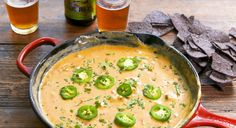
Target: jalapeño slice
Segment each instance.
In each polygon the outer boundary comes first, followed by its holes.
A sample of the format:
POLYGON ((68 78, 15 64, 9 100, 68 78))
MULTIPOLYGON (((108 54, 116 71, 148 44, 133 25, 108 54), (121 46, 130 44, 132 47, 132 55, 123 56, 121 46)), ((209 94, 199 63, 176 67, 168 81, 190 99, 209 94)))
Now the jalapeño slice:
POLYGON ((135 117, 132 115, 128 113, 117 113, 115 117, 115 120, 114 121, 116 125, 123 127, 133 127, 131 126, 135 125, 136 121, 135 117))
POLYGON ((141 60, 136 57, 132 58, 122 58, 118 60, 117 65, 120 69, 122 71, 129 71, 133 70, 137 68, 140 62, 140 61, 141 60))
POLYGON ((103 76, 99 76, 96 80, 95 83, 95 87, 97 87, 99 89, 108 89, 112 87, 115 83, 115 79, 111 76, 107 75, 101 75, 103 76))
POLYGON ((143 90, 143 95, 148 98, 154 100, 156 100, 160 98, 161 96, 161 91, 159 87, 155 87, 152 85, 146 85, 143 90))
POLYGON ((89 105, 85 105, 81 107, 80 107, 77 112, 77 116, 82 119, 85 120, 91 120, 96 117, 97 117, 98 113, 97 108, 95 106, 89 105))
POLYGON ((73 82, 80 83, 85 83, 90 82, 90 81, 92 78, 93 73, 91 69, 83 68, 78 68, 80 69, 76 69, 73 74, 71 79, 73 82))
POLYGON ((158 121, 162 121, 163 122, 168 121, 171 115, 171 111, 168 107, 158 104, 156 105, 155 105, 151 108, 150 113, 151 117, 158 121))
POLYGON ((122 83, 117 89, 117 93, 122 96, 125 97, 127 97, 132 94, 132 90, 131 85, 126 83, 122 83))
POLYGON ((61 97, 66 100, 68 99, 72 99, 77 96, 77 88, 71 85, 67 85, 69 86, 66 86, 62 88, 61 87, 60 93, 61 97))

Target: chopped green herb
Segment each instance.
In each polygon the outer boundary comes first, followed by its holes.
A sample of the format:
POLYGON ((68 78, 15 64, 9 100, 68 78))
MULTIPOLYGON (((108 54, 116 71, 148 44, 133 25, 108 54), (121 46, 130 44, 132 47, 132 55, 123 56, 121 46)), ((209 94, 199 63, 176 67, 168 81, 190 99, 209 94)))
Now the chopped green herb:
POLYGON ((110 123, 106 126, 109 128, 112 128, 112 123, 110 123))
POLYGON ((137 100, 139 106, 143 109, 146 108, 144 106, 144 102, 140 100, 137 100))
POLYGON ((156 81, 156 78, 152 78, 152 81, 156 81))
POLYGON ((109 67, 113 67, 113 64, 112 63, 107 61, 106 59, 105 62, 100 63, 100 67, 104 70, 105 70, 109 67))
POLYGON ((101 97, 99 96, 97 96, 96 95, 95 100, 97 100, 101 97))
POLYGON ((136 88, 137 81, 135 79, 131 78, 130 79, 126 79, 123 83, 128 84, 135 88, 136 88))
POLYGON ((167 66, 166 65, 162 67, 162 69, 166 69, 167 66))
POLYGON ((101 107, 101 102, 97 101, 95 101, 95 107, 97 108, 101 107))
POLYGON ((186 104, 182 103, 179 104, 179 105, 184 108, 185 106, 186 108, 186 104))
POLYGON ((64 128, 64 126, 61 122, 61 124, 57 124, 56 123, 55 128, 64 128))
POLYGON ((91 88, 85 87, 84 88, 84 92, 89 94, 91 92, 91 88))
POLYGON ((111 53, 106 53, 106 55, 115 55, 115 53, 113 52, 111 53))
POLYGON ((62 116, 58 118, 62 121, 65 121, 66 118, 63 116, 62 116))
POLYGON ((178 83, 177 82, 173 82, 174 86, 175 84, 175 89, 178 96, 181 94, 180 87, 178 83))
POLYGON ((131 109, 132 108, 136 105, 137 105, 143 109, 145 108, 144 105, 144 104, 143 100, 138 98, 139 99, 132 99, 128 102, 127 109, 131 109))
POLYGON ((164 98, 166 99, 164 100, 166 100, 170 99, 169 98, 168 94, 167 96, 166 94, 164 98))
POLYGON ((93 59, 84 60, 83 62, 83 66, 86 67, 90 67, 90 64, 93 63, 94 63, 95 59, 94 61, 94 57, 93 59))
POLYGON ((95 128, 96 126, 96 124, 91 125, 91 124, 85 128, 95 128))
POLYGON ((153 71, 154 67, 155 66, 148 65, 146 64, 145 63, 144 68, 151 72, 153 71))
POLYGON ((172 70, 174 73, 174 75, 178 75, 178 71, 176 69, 172 69, 172 70))
POLYGON ((175 108, 176 103, 175 102, 171 102, 170 106, 173 108, 175 108))
POLYGON ((104 105, 108 105, 107 101, 105 100, 102 101, 104 105))
POLYGON ((104 119, 99 119, 99 122, 105 124, 108 122, 104 119))
POLYGON ((68 79, 64 79, 65 82, 69 82, 68 79))
POLYGON ((188 90, 188 86, 186 85, 184 85, 183 88, 186 92, 188 90))
POLYGON ((105 96, 104 97, 108 100, 110 100, 112 97, 109 95, 105 96))
POLYGON ((117 111, 123 112, 121 111, 125 111, 125 108, 119 108, 120 107, 116 108, 119 110, 117 111))
POLYGON ((178 78, 178 81, 181 82, 182 80, 182 78, 178 78))
POLYGON ((141 77, 141 73, 140 72, 137 76, 137 77, 141 77))
POLYGON ((178 85, 178 83, 177 82, 173 82, 174 85, 178 85))

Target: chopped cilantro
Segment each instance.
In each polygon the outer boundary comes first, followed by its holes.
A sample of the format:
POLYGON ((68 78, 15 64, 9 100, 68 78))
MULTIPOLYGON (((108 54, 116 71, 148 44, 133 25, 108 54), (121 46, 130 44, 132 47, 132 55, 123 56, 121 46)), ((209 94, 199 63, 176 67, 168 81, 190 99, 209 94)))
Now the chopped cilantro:
POLYGON ((109 95, 103 97, 106 98, 108 100, 110 100, 112 97, 109 95))
POLYGON ((125 110, 125 108, 118 108, 120 107, 117 108, 119 112, 121 112, 125 110))
POLYGON ((180 87, 178 83, 177 82, 173 82, 174 86, 175 84, 175 89, 178 96, 181 94, 180 87))
POLYGON ((186 104, 182 103, 179 104, 179 105, 184 108, 185 106, 186 108, 186 104))
POLYGON ((95 101, 95 107, 97 108, 101 107, 101 102, 99 101, 95 101))
POLYGON ((104 119, 99 119, 99 122, 104 124, 108 122, 104 119))
POLYGON ((109 67, 113 67, 113 64, 112 63, 107 61, 106 59, 105 62, 100 63, 100 67, 104 70, 105 70, 109 67))
POLYGON ((132 99, 128 102, 127 109, 131 109, 132 108, 136 105, 137 105, 143 109, 145 108, 144 105, 143 101, 141 100, 143 99, 138 99, 140 98, 136 99, 132 99))
POLYGON ((84 88, 84 92, 89 94, 91 92, 91 88, 85 87, 84 88))

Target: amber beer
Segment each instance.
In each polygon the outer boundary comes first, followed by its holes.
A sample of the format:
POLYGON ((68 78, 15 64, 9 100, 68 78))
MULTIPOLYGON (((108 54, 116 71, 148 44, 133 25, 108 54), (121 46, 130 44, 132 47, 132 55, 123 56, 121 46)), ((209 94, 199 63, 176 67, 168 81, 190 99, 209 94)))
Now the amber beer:
POLYGON ((125 30, 127 25, 128 17, 129 10, 130 0, 97 0, 96 8, 97 10, 97 19, 99 31, 123 31, 125 30))
POLYGON ((12 30, 19 34, 28 34, 33 32, 37 30, 38 26, 38 0, 5 0, 5 2, 9 17, 12 30))

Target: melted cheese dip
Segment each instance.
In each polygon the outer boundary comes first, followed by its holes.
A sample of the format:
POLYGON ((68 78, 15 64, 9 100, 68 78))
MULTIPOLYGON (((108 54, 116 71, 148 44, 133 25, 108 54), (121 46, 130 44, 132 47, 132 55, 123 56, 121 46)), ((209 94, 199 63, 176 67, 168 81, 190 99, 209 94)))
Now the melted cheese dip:
POLYGON ((52 66, 43 79, 41 84, 40 99, 41 106, 48 119, 55 127, 74 128, 76 125, 82 128, 114 128, 118 127, 114 122, 115 114, 121 111, 133 114, 136 119, 136 124, 132 127, 137 128, 171 128, 175 126, 183 120, 188 115, 192 101, 190 91, 185 82, 174 66, 170 62, 168 59, 161 55, 157 55, 155 51, 146 46, 135 47, 107 45, 101 45, 90 48, 70 54, 62 59, 52 66), (82 84, 74 83, 71 79, 74 70, 81 67, 90 67, 94 73, 93 80, 88 84, 82 84), (172 113, 170 119, 164 123, 153 119, 149 113, 151 107, 157 103, 164 105, 170 108, 172 113), (83 120, 76 116, 78 108, 84 105, 95 105, 96 101, 100 101, 101 105, 98 109, 98 116, 90 121, 83 120), (116 62, 120 59, 125 57, 137 57, 141 59, 138 68, 131 71, 126 71, 120 72, 116 62), (122 97, 117 94, 116 90, 120 83, 129 78, 133 78, 137 81, 137 85, 133 90, 132 94, 127 98, 122 97), (107 74, 115 78, 115 84, 112 88, 105 90, 97 89, 93 84, 97 76, 107 74), (143 91, 145 84, 150 84, 160 88, 162 92, 161 97, 157 100, 152 100, 143 96, 143 91), (72 85, 76 87, 79 95, 70 100, 63 100, 60 94, 60 89, 68 85, 72 85))

